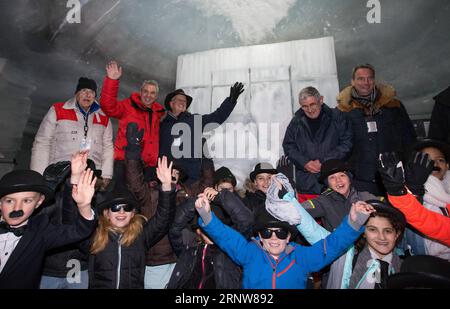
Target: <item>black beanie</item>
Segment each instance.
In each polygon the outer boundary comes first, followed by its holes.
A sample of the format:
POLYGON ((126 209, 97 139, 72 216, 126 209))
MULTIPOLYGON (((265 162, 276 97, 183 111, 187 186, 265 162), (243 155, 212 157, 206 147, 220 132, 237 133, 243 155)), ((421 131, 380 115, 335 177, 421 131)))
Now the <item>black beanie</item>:
POLYGON ((90 89, 94 91, 97 95, 97 85, 95 81, 95 80, 84 77, 80 77, 78 81, 78 82, 75 93, 83 89, 90 89))

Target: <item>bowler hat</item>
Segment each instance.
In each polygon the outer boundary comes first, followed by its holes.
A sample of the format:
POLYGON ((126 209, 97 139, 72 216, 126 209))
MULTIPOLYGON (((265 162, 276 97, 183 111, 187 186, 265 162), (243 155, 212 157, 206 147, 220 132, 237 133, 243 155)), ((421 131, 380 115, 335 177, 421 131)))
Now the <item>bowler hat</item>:
POLYGON ((430 139, 425 139, 421 141, 420 141, 413 146, 413 150, 417 151, 421 151, 426 148, 430 147, 439 149, 443 154, 448 164, 449 162, 450 164, 450 145, 441 141, 430 139))
POLYGON ((111 207, 112 206, 120 204, 124 204, 133 205, 135 209, 139 209, 139 204, 133 195, 128 189, 122 188, 117 188, 113 190, 108 192, 105 196, 105 197, 104 201, 100 203, 97 207, 99 215, 100 214, 102 214, 104 210, 111 207))
POLYGON ((257 175, 262 173, 275 174, 277 173, 277 171, 270 163, 266 162, 262 162, 255 165, 254 170, 250 173, 250 177, 251 181, 255 181, 257 175))
POLYGON ((6 195, 11 193, 26 192, 38 192, 44 195, 45 197, 43 204, 48 201, 51 200, 54 194, 53 190, 48 186, 46 184, 43 176, 37 172, 32 170, 15 170, 4 175, 0 180, 0 198, 6 195))
POLYGON ((330 175, 340 172, 352 172, 352 168, 350 164, 341 160, 337 159, 332 159, 325 161, 321 166, 319 181, 323 183, 330 175))
POLYGON ((289 231, 293 237, 297 232, 295 226, 291 225, 287 222, 285 221, 281 221, 274 217, 267 211, 265 207, 260 207, 255 213, 255 223, 253 231, 256 233, 266 228, 281 228, 289 231))
POLYGON ((166 110, 171 110, 170 103, 174 96, 179 95, 184 95, 186 98, 187 102, 186 109, 188 109, 192 102, 193 98, 185 93, 183 89, 178 89, 168 94, 165 99, 165 106, 166 110))
POLYGON ((418 255, 414 256, 410 256, 405 259, 402 264, 399 272, 388 277, 388 288, 393 289, 429 288, 450 288, 450 263, 446 260, 433 256, 427 255, 418 255))
POLYGON ((224 180, 228 179, 231 180, 231 185, 232 183, 233 187, 237 185, 236 179, 232 172, 226 167, 222 166, 224 167, 222 167, 215 171, 213 179, 214 179, 214 185, 216 185, 223 181, 224 180))

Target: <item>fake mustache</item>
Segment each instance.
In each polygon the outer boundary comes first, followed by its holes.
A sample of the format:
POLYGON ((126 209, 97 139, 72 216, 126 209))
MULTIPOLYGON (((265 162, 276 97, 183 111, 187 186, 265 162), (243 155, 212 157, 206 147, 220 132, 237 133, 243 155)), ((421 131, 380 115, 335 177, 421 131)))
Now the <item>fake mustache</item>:
POLYGON ((20 210, 16 211, 12 211, 9 215, 10 218, 17 218, 23 216, 24 214, 23 210, 20 210))
POLYGON ((440 172, 441 170, 441 168, 437 166, 434 166, 433 168, 433 172, 434 171, 440 172))

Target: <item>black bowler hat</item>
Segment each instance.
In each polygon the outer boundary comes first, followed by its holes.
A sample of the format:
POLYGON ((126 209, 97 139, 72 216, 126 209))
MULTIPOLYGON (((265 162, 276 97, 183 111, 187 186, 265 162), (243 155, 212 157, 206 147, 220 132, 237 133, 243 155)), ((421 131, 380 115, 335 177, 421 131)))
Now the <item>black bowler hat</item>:
POLYGON ((232 172, 226 167, 222 166, 224 167, 222 167, 215 171, 213 179, 214 179, 214 185, 216 185, 223 181, 223 180, 227 179, 231 180, 231 184, 235 187, 237 183, 236 179, 232 172))
POLYGON ((352 172, 352 168, 350 164, 341 160, 337 159, 332 159, 325 161, 321 166, 319 181, 323 183, 330 175, 340 172, 352 172))
POLYGON ((388 277, 388 288, 390 289, 437 288, 441 288, 450 289, 450 262, 446 260, 433 256, 425 255, 408 256, 403 262, 400 269, 400 272, 388 277))
POLYGON ((111 207, 112 206, 120 204, 126 204, 131 205, 137 210, 139 210, 139 204, 134 196, 128 189, 122 188, 117 188, 113 190, 108 192, 105 197, 104 201, 100 203, 97 207, 98 213, 100 215, 102 215, 104 210, 111 207))
POLYGON ((183 89, 178 89, 168 94, 165 99, 165 106, 166 110, 171 110, 170 103, 174 96, 179 95, 184 95, 186 98, 187 102, 186 109, 188 109, 192 102, 193 98, 185 93, 183 89))
POLYGON ((6 195, 11 193, 26 192, 38 192, 46 196, 42 205, 47 201, 52 199, 54 193, 52 189, 48 186, 46 184, 43 176, 37 172, 32 170, 15 170, 4 175, 0 180, 0 198, 6 195))
POLYGON ((423 149, 432 147, 433 148, 439 149, 443 154, 448 164, 449 162, 450 164, 450 145, 441 141, 430 139, 425 139, 421 141, 420 141, 413 146, 413 149, 417 151, 421 152, 423 149))
POLYGON ((255 181, 257 175, 260 174, 264 173, 273 174, 277 174, 277 170, 269 163, 265 162, 263 162, 255 165, 254 170, 250 173, 250 177, 251 181, 255 181))
POLYGON ((292 225, 285 221, 281 221, 270 214, 267 210, 265 206, 263 206, 256 209, 255 214, 255 223, 253 229, 254 234, 255 234, 262 230, 266 228, 281 228, 286 230, 291 233, 291 240, 296 236, 298 231, 296 227, 292 225))
POLYGON ((95 81, 95 80, 84 77, 80 77, 78 81, 78 82, 75 93, 83 89, 90 89, 97 93, 97 85, 95 81))

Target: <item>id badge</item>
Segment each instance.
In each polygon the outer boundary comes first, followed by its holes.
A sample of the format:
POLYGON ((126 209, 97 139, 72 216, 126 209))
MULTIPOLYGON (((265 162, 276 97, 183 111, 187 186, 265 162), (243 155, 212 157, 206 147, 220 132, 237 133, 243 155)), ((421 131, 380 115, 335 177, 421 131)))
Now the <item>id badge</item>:
POLYGON ((175 138, 172 144, 172 146, 176 147, 180 147, 181 145, 181 138, 179 137, 177 138, 175 138))
POLYGON ((83 138, 80 143, 80 151, 89 151, 91 148, 91 139, 89 139, 83 138))
POLYGON ((373 133, 377 132, 377 123, 374 121, 369 121, 371 122, 367 122, 368 132, 369 133, 373 133))

